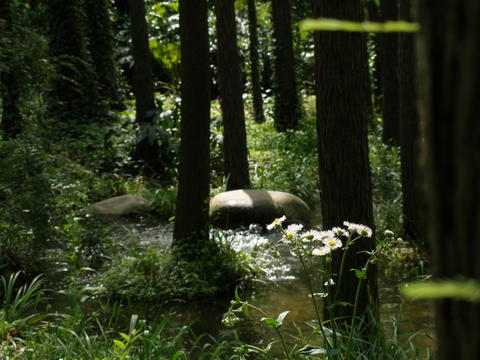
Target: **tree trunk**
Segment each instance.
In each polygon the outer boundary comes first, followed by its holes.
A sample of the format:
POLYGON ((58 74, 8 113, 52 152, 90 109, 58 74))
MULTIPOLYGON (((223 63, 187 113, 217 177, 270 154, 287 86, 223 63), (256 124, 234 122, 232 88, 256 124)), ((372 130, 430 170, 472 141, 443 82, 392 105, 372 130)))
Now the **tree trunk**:
POLYGON ((179 6, 180 18, 181 53, 181 74, 182 78, 181 97, 181 135, 179 175, 179 180, 174 233, 174 246, 194 248, 191 252, 181 254, 188 259, 197 258, 202 255, 195 251, 195 246, 209 239, 209 185, 210 175, 209 161, 210 109, 210 91, 211 79, 210 72, 207 9, 206 0, 180 0, 179 6))
MULTIPOLYGON (((425 225, 420 217, 424 212, 423 194, 421 188, 421 177, 419 160, 419 117, 417 105, 417 85, 415 67, 414 34, 402 33, 399 37, 399 72, 402 76, 399 77, 399 95, 401 163, 401 177, 403 201, 403 219, 405 235, 415 245, 420 245, 419 242, 423 240, 425 234, 421 232, 425 225)), ((411 0, 400 0, 400 18, 405 21, 412 21, 411 10, 412 4, 411 0)))
POLYGON ((291 8, 289 0, 272 0, 272 15, 273 27, 275 67, 275 82, 274 86, 275 102, 275 126, 278 131, 284 131, 297 128, 300 115, 300 111, 296 83, 294 59, 291 20, 291 8))
POLYGON ((259 45, 257 26, 258 28, 257 20, 255 0, 247 0, 249 28, 249 49, 251 72, 251 80, 254 116, 255 122, 260 123, 265 122, 263 107, 263 101, 261 89, 259 59, 258 49, 259 45))
POLYGON ((93 62, 99 82, 99 96, 106 104, 109 109, 112 105, 118 108, 120 102, 120 98, 118 89, 117 72, 116 68, 111 20, 109 14, 109 1, 105 0, 84 0, 88 25, 87 33, 89 41, 88 46, 93 62))
MULTIPOLYGON (((384 143, 394 145, 400 145, 400 139, 399 100, 398 85, 398 33, 380 34, 380 43, 379 54, 382 69, 385 69, 382 73, 383 103, 383 139, 384 143)), ((383 21, 396 21, 398 18, 398 0, 382 0, 380 6, 381 17, 383 21)))
MULTIPOLYGON (((417 5, 420 26, 419 41, 419 58, 420 106, 421 126, 425 140, 427 205, 428 237, 431 246, 434 278, 474 279, 480 281, 480 165, 480 109, 478 102, 480 95, 480 45, 478 41, 480 34, 480 2, 474 1, 419 0, 417 5)), ((439 360, 449 359, 475 360, 480 358, 480 304, 445 298, 436 302, 437 356, 439 360)))
POLYGON ((50 47, 54 60, 56 75, 52 82, 48 110, 50 116, 58 120, 59 136, 64 136, 66 131, 73 135, 79 135, 78 124, 93 124, 102 112, 98 99, 98 84, 91 57, 88 51, 85 24, 86 20, 82 2, 70 0, 48 0, 46 3, 50 21, 49 25, 50 47))
POLYGON ((217 32, 218 78, 220 89, 220 99, 223 117, 224 141, 224 153, 225 175, 227 179, 227 190, 246 188, 250 187, 249 172, 249 166, 247 156, 246 131, 245 126, 244 106, 243 106, 239 51, 238 52, 234 4, 234 0, 215 0, 216 28, 217 32))
MULTIPOLYGON (((371 87, 373 96, 372 100, 374 112, 375 115, 383 113, 382 78, 382 70, 381 63, 379 55, 380 43, 379 34, 369 34, 373 45, 373 49, 375 56, 373 62, 373 71, 371 74, 371 87)), ((367 3, 368 20, 374 22, 380 22, 381 20, 379 11, 379 7, 374 0, 369 0, 367 3)))
POLYGON ((145 4, 143 0, 128 0, 130 21, 131 25, 132 49, 134 62, 133 75, 133 84, 136 103, 136 120, 140 128, 140 132, 135 151, 134 158, 143 162, 149 172, 156 174, 162 173, 163 169, 160 159, 160 153, 156 133, 153 123, 155 116, 154 86, 150 51, 148 37, 148 28, 146 20, 145 4))
MULTIPOLYGON (((3 138, 6 139, 16 138, 20 133, 22 129, 22 120, 19 107, 20 103, 20 91, 18 82, 12 61, 12 54, 8 51, 4 56, 6 67, 7 68, 0 72, 0 94, 2 101, 2 107, 1 128, 3 132, 3 138)), ((0 21, 3 20, 4 24, 0 24, 0 28, 3 34, 11 35, 13 30, 10 3, 8 0, 0 0, 0 21)))
MULTIPOLYGON (((365 34, 342 32, 315 32, 315 67, 318 146, 321 207, 324 229, 342 225, 345 220, 366 225, 373 228, 372 194, 368 152, 367 123, 370 106, 368 64, 365 34)), ((350 268, 361 269, 369 256, 356 252, 375 249, 374 237, 356 243, 349 251, 346 261, 344 274, 338 300, 354 304, 358 280, 350 268)), ((327 0, 315 0, 315 16, 356 21, 361 21, 363 14, 360 0, 354 0, 340 3, 327 0)), ((369 306, 375 307, 377 300, 376 268, 370 266, 367 281, 368 291, 363 286, 358 304, 359 315, 365 314, 369 306)), ((335 307, 334 316, 352 317, 352 307, 335 307)), ((333 264, 333 272, 339 274, 339 255, 335 254, 333 264)))

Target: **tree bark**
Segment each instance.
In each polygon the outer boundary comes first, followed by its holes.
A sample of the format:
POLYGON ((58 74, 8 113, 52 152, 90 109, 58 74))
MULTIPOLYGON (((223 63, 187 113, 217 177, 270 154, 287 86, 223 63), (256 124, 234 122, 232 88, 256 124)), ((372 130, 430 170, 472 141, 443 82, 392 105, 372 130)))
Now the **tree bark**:
MULTIPOLYGON (((209 51, 207 9, 206 0, 179 0, 180 19, 181 51, 181 74, 182 78, 181 97, 181 137, 178 193, 174 231, 174 247, 194 247, 209 239, 209 223, 208 219, 209 203, 210 170, 209 166, 210 106, 210 88, 211 80, 209 58, 209 51)), ((184 257, 192 259, 197 258, 202 255, 193 251, 189 254, 182 253, 184 257)))
POLYGON ((75 135, 79 135, 78 124, 93 124, 102 112, 98 99, 98 84, 91 57, 87 47, 87 42, 85 24, 86 20, 82 2, 70 0, 47 0, 46 3, 49 16, 49 39, 50 49, 54 59, 56 75, 53 79, 48 108, 49 115, 58 120, 59 136, 64 136, 65 132, 75 135))
POLYGON ((88 46, 93 62, 99 82, 99 96, 106 104, 108 108, 113 106, 118 108, 120 103, 120 97, 118 89, 117 70, 115 61, 112 28, 111 20, 109 14, 109 2, 106 0, 84 0, 88 25, 87 33, 89 41, 88 46))
POLYGON ((257 26, 258 26, 257 22, 256 7, 255 0, 247 0, 249 28, 249 47, 250 63, 252 94, 254 114, 255 122, 260 123, 265 122, 264 110, 263 109, 263 101, 261 89, 260 75, 259 58, 258 50, 259 46, 257 26))
MULTIPOLYGON (((372 103, 375 115, 382 114, 383 112, 383 105, 382 72, 382 65, 380 59, 379 53, 380 47, 380 40, 378 34, 369 34, 373 45, 373 50, 375 55, 373 67, 373 71, 371 75, 372 103)), ((379 7, 374 0, 369 0, 367 3, 368 20, 374 22, 380 22, 381 20, 379 11, 379 7)))
MULTIPOLYGON (((319 182, 323 227, 327 229, 336 226, 341 226, 345 220, 366 225, 373 229, 372 193, 368 152, 367 124, 370 106, 368 64, 365 34, 342 32, 315 32, 315 63, 316 97, 319 168, 319 182)), ((375 249, 374 237, 356 243, 350 249, 346 261, 344 274, 338 300, 354 304, 358 280, 351 268, 360 269, 366 264, 368 256, 357 252, 375 249)), ((357 0, 339 3, 328 0, 315 0, 315 16, 356 21, 361 21, 363 16, 361 2, 357 0)), ((376 268, 370 266, 366 282, 368 290, 363 286, 358 303, 359 315, 365 314, 369 307, 375 307, 377 300, 376 268)), ((352 317, 352 307, 335 307, 334 316, 352 317)), ((341 253, 334 256, 333 273, 339 274, 341 253)))
POLYGON ((154 86, 150 51, 148 37, 148 26, 146 20, 145 4, 143 0, 128 0, 130 21, 131 25, 132 49, 134 62, 133 75, 133 84, 136 103, 136 120, 140 128, 140 132, 135 151, 134 158, 143 162, 149 172, 160 174, 163 170, 163 165, 160 160, 160 153, 157 141, 157 134, 153 124, 155 116, 154 86))
POLYGON ((220 89, 220 99, 223 117, 224 143, 224 153, 225 175, 227 179, 227 190, 246 188, 250 187, 249 172, 249 167, 247 155, 246 133, 240 67, 240 61, 237 40, 234 4, 234 0, 214 0, 216 19, 218 70, 218 78, 220 89))
MULTIPOLYGON (((427 235, 432 251, 433 276, 438 279, 474 279, 480 282, 480 172, 480 109, 478 102, 480 95, 480 45, 478 41, 480 34, 480 1, 419 0, 417 7, 420 25, 419 40, 419 54, 420 110, 422 134, 425 139, 427 206, 427 235)), ((480 304, 444 298, 436 303, 437 356, 439 360, 455 359, 470 360, 480 359, 480 304)))
MULTIPOLYGON (((419 242, 424 240, 425 233, 421 231, 425 225, 421 217, 424 212, 424 207, 423 194, 421 186, 422 175, 420 171, 419 147, 420 143, 419 132, 419 117, 417 105, 417 80, 415 68, 416 58, 415 45, 414 47, 415 35, 404 33, 399 35, 399 75, 399 97, 400 131, 401 177, 403 201, 403 224, 406 237, 415 245, 421 245, 419 242)), ((401 19, 405 21, 412 21, 412 0, 400 0, 399 14, 401 19)))
MULTIPOLYGON (((398 33, 380 34, 380 43, 379 54, 382 69, 385 69, 382 73, 383 104, 383 142, 387 144, 396 145, 400 145, 400 133, 398 79, 398 33)), ((394 21, 398 20, 398 0, 382 0, 380 6, 381 17, 383 21, 394 21)))
POLYGON ((275 102, 275 126, 278 131, 284 131, 297 128, 299 122, 300 112, 296 82, 294 58, 291 21, 291 8, 289 0, 272 0, 272 15, 273 27, 275 67, 275 82, 274 86, 275 102))

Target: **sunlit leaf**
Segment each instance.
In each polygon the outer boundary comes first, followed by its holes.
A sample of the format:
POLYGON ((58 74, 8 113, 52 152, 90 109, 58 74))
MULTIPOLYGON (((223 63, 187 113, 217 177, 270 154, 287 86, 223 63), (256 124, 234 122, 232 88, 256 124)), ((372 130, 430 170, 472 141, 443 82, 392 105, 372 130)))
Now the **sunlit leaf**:
POLYGON ((480 282, 473 280, 442 280, 444 281, 426 282, 417 282, 404 285, 400 290, 401 294, 408 298, 419 299, 428 299, 449 298, 474 302, 480 302, 480 282))
POLYGON ((286 311, 281 313, 280 313, 277 318, 276 320, 277 326, 281 326, 282 325, 285 318, 290 311, 286 311))
POLYGON ((417 32, 419 29, 419 24, 402 21, 389 21, 381 23, 377 22, 357 22, 326 18, 321 18, 317 19, 307 19, 301 22, 300 25, 303 30, 326 31, 364 32, 378 33, 401 32, 417 32))

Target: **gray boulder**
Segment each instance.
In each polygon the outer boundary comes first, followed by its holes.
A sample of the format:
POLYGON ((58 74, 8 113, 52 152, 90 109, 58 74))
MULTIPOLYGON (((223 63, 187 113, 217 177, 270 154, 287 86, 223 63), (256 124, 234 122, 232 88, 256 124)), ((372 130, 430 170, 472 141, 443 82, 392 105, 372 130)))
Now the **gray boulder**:
POLYGON ((97 213, 105 215, 125 215, 133 213, 145 212, 151 210, 152 206, 150 201, 142 197, 135 195, 121 195, 104 200, 93 204, 92 207, 97 213))
POLYGON ((212 224, 221 227, 234 228, 255 223, 264 226, 272 222, 274 219, 286 215, 288 223, 297 223, 308 224, 310 215, 310 211, 309 207, 303 200, 296 196, 285 192, 262 190, 235 190, 218 194, 210 200, 210 216, 212 224))

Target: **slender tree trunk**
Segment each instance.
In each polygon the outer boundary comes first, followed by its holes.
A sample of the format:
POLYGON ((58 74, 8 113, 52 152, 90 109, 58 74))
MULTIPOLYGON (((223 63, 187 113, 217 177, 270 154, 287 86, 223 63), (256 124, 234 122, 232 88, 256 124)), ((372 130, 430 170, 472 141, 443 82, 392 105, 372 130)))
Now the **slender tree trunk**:
MULTIPOLYGON (((407 238, 415 244, 424 239, 421 230, 425 227, 420 215, 424 213, 424 207, 423 196, 421 188, 421 176, 419 164, 419 117, 417 105, 417 86, 415 66, 415 60, 414 35, 404 33, 399 36, 399 76, 399 100, 400 122, 401 170, 401 175, 403 202, 403 216, 404 230, 407 238)), ((412 0, 400 0, 400 18, 405 21, 412 21, 411 11, 412 5, 412 0)))
MULTIPOLYGON (((383 103, 383 140, 385 144, 399 145, 400 141, 399 99, 398 86, 398 33, 380 34, 380 43, 379 54, 382 69, 385 69, 382 73, 383 103)), ((398 0, 381 0, 380 7, 381 16, 383 21, 396 21, 398 18, 398 0)))
MULTIPOLYGON (((210 93, 211 77, 210 73, 207 10, 206 0, 180 0, 179 6, 180 16, 181 58, 181 74, 182 78, 181 99, 181 133, 180 158, 178 191, 174 232, 174 246, 179 247, 185 246, 193 248, 209 238, 208 230, 210 171, 209 165, 210 105, 210 93)), ((192 253, 182 254, 187 258, 197 258, 202 255, 192 249, 192 253)))
MULTIPOLYGON (((480 109, 478 102, 480 95, 480 44, 478 40, 480 35, 480 1, 418 0, 418 13, 421 30, 419 34, 419 55, 420 108, 421 124, 425 140, 428 231, 427 236, 431 246, 434 278, 474 279, 480 282, 480 149, 480 109)), ((443 299, 436 302, 437 356, 439 360, 455 359, 475 360, 480 358, 480 303, 476 303, 450 299, 443 299)))
POLYGON ((84 0, 88 26, 87 33, 89 41, 88 46, 95 68, 99 82, 99 96, 106 104, 108 109, 111 105, 119 107, 120 99, 118 88, 117 72, 114 54, 114 47, 111 20, 109 14, 109 1, 105 0, 84 0))
POLYGON ((260 76, 259 57, 258 50, 259 46, 257 26, 258 26, 257 22, 256 7, 255 0, 247 0, 249 28, 249 49, 251 72, 251 80, 253 104, 254 114, 254 118, 257 123, 263 123, 265 120, 263 108, 263 101, 261 89, 260 76))
POLYGON ((153 123, 155 115, 154 86, 150 51, 148 37, 148 28, 146 20, 145 4, 143 0, 128 0, 130 21, 131 25, 132 47, 134 63, 133 74, 133 84, 136 103, 136 120, 139 125, 140 133, 137 143, 134 156, 136 159, 142 161, 149 171, 157 174, 163 172, 163 167, 160 161, 159 147, 157 141, 157 135, 153 123))
POLYGON ((274 87, 275 101, 275 126, 278 131, 284 131, 288 129, 295 129, 298 125, 300 113, 296 82, 291 21, 291 8, 289 0, 272 0, 272 11, 275 65, 275 83, 274 87))
POLYGON ((243 101, 242 96, 242 88, 240 68, 240 61, 237 40, 234 4, 234 0, 214 0, 215 7, 218 55, 218 77, 220 89, 220 99, 223 117, 224 139, 224 153, 225 175, 227 178, 227 190, 246 188, 250 187, 249 172, 249 166, 247 156, 247 151, 245 121, 243 101))
MULTIPOLYGON (((16 138, 21 133, 22 127, 22 120, 19 107, 20 101, 20 91, 18 82, 11 57, 12 53, 8 52, 4 57, 6 67, 7 68, 0 72, 0 94, 2 101, 2 108, 1 127, 4 139, 16 138)), ((6 0, 0 0, 0 21, 5 21, 0 26, 3 34, 12 34, 13 29, 11 12, 10 1, 6 0)))
MULTIPOLYGON (((328 228, 341 225, 345 220, 373 227, 372 195, 368 151, 367 127, 370 104, 367 48, 365 34, 342 32, 315 32, 315 65, 317 122, 320 190, 323 227, 328 228)), ((350 268, 361 269, 366 263, 368 256, 357 252, 375 249, 374 237, 356 243, 349 249, 338 300, 354 304, 358 280, 350 268)), ((315 16, 342 19, 353 21, 361 21, 363 14, 360 0, 353 0, 346 2, 339 2, 327 0, 315 0, 315 16)), ((369 306, 375 307, 377 300, 376 268, 370 266, 366 282, 369 291, 363 286, 358 303, 359 315, 365 314, 369 306)), ((352 307, 335 307, 334 312, 335 316, 352 316, 352 307)), ((339 274, 341 253, 336 255, 333 262, 333 272, 339 274)))
POLYGON ((78 124, 93 124, 102 112, 98 99, 98 84, 91 57, 87 47, 87 42, 85 24, 86 20, 82 1, 66 0, 47 0, 46 3, 49 16, 49 25, 50 47, 54 60, 57 75, 53 78, 48 110, 50 116, 58 120, 60 136, 64 136, 65 130, 73 135, 79 135, 78 124))
MULTIPOLYGON (((373 46, 373 50, 375 55, 374 60, 373 67, 373 71, 371 74, 371 85, 373 98, 372 99, 373 106, 375 114, 381 114, 383 113, 382 78, 382 66, 379 55, 380 44, 379 35, 375 34, 370 34, 371 39, 373 46)), ((368 0, 367 5, 368 17, 370 21, 375 22, 380 22, 381 20, 379 11, 379 7, 374 0, 368 0)))

